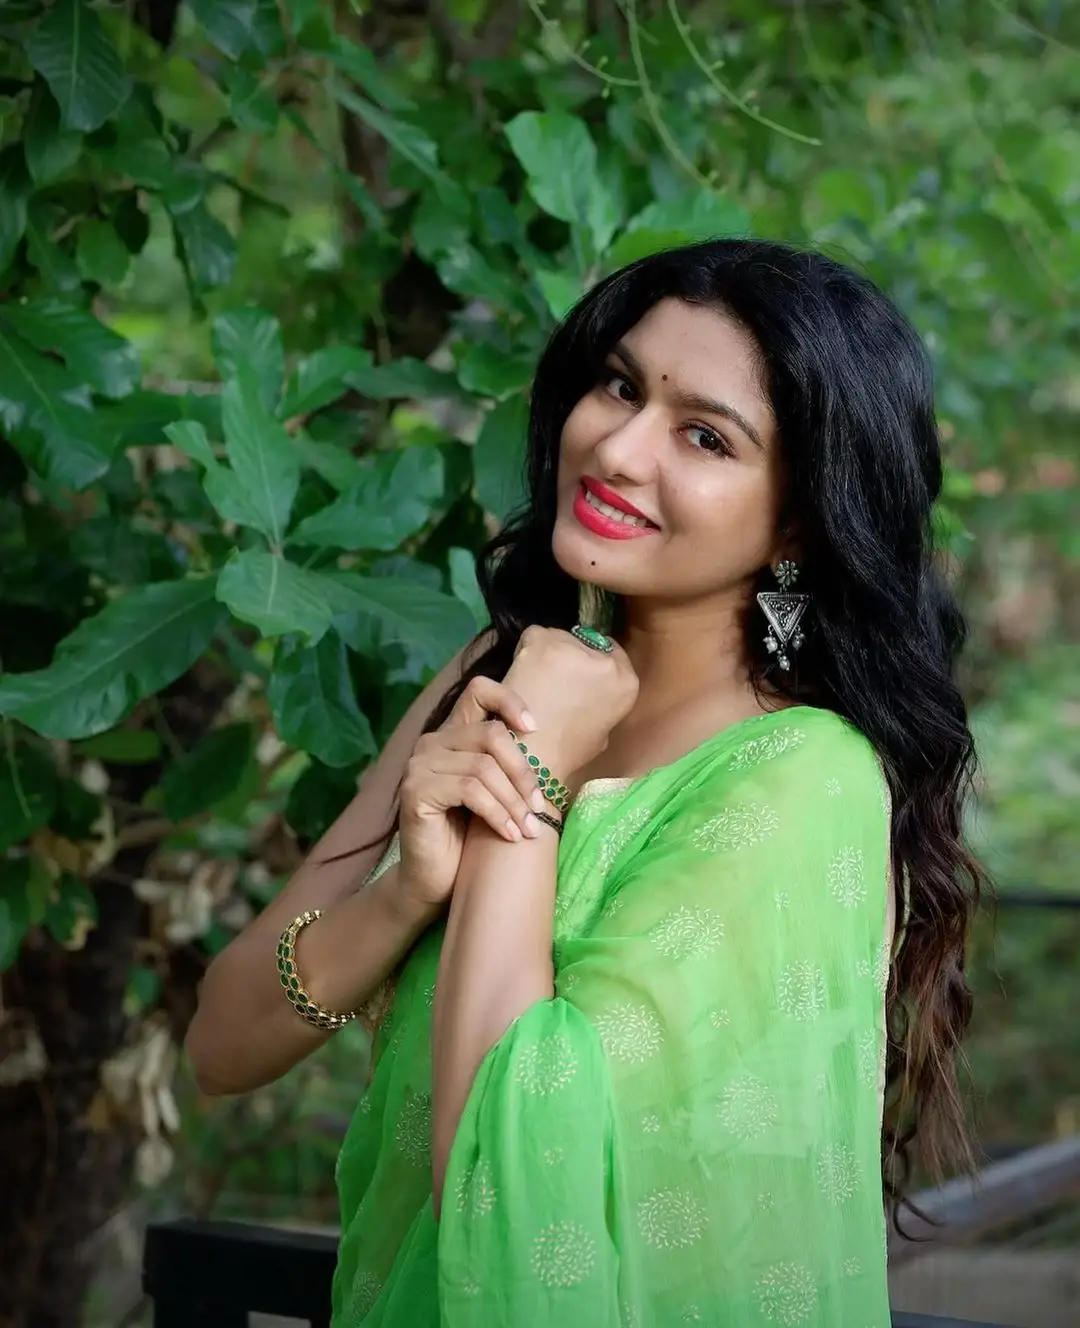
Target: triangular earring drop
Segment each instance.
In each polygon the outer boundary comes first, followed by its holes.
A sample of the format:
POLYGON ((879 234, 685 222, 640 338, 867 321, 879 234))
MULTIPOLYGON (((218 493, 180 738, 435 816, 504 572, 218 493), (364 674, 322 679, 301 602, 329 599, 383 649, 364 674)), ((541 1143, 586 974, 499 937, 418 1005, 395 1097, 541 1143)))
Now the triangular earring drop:
POLYGON ((810 603, 810 595, 805 593, 792 593, 790 589, 798 575, 798 567, 790 560, 784 560, 773 570, 781 586, 781 591, 759 592, 756 597, 769 625, 765 640, 766 649, 777 656, 778 666, 785 671, 791 668, 789 651, 794 653, 803 643, 804 637, 799 625, 810 603))

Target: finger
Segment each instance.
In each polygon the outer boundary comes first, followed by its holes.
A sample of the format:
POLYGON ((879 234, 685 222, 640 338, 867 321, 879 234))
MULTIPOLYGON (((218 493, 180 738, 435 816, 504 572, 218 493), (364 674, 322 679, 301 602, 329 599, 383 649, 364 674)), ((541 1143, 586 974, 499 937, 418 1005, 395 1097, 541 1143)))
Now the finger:
POLYGON ((409 800, 421 816, 425 807, 436 813, 448 812, 452 807, 468 807, 480 814, 493 830, 515 841, 524 836, 532 840, 541 830, 528 805, 493 755, 483 751, 457 751, 445 747, 429 754, 423 767, 410 774, 409 800), (483 810, 469 802, 462 801, 462 789, 474 780, 484 786, 483 810), (508 821, 512 832, 505 833, 508 821))
POLYGON ((470 680, 452 711, 449 720, 449 724, 468 724, 482 721, 490 715, 496 715, 510 728, 517 732, 534 732, 536 724, 523 699, 503 683, 479 675, 470 680))
MULTIPOLYGON (((490 720, 479 723, 461 725, 439 732, 438 751, 445 752, 487 753, 495 759, 520 797, 535 812, 544 811, 546 804, 538 785, 537 776, 506 725, 499 720, 490 720)), ((428 759, 434 764, 440 760, 434 745, 427 751, 428 759)))

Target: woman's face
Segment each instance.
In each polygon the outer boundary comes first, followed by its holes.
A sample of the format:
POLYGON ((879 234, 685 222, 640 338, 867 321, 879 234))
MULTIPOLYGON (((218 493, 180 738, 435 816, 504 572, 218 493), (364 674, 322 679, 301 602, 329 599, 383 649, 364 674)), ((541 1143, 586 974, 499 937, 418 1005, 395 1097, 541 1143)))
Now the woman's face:
POLYGON ((672 601, 723 599, 746 589, 757 572, 778 556, 777 525, 782 479, 775 421, 762 387, 757 344, 737 322, 714 310, 667 298, 649 311, 608 357, 604 379, 578 403, 565 423, 561 443, 553 550, 557 562, 570 575, 627 596, 672 601))

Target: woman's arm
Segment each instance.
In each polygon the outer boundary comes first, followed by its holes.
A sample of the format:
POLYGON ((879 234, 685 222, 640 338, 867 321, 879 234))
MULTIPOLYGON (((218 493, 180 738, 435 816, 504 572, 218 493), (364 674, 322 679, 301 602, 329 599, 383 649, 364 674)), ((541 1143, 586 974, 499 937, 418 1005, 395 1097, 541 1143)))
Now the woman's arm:
POLYGON ((435 1210, 439 1214, 446 1163, 459 1121, 480 1063, 513 1022, 535 1002, 553 997, 552 927, 559 835, 547 826, 538 838, 510 845, 478 821, 469 831, 455 889, 439 967, 433 1016, 433 1195, 435 1210))
POLYGON ((391 824, 402 774, 430 714, 476 650, 475 644, 459 654, 428 686, 405 715, 380 756, 362 780, 358 794, 313 849, 280 894, 211 962, 202 984, 198 1006, 184 1044, 201 1090, 211 1094, 241 1093, 275 1080, 323 1044, 329 1035, 302 1021, 281 991, 276 965, 276 946, 282 930, 301 912, 320 908, 328 915, 304 930, 297 942, 297 966, 312 997, 330 1008, 344 1011, 353 1009, 374 991, 432 919, 430 911, 406 902, 398 890, 398 871, 390 870, 369 890, 359 890, 381 856, 383 844, 330 863, 326 860, 376 840, 391 824))

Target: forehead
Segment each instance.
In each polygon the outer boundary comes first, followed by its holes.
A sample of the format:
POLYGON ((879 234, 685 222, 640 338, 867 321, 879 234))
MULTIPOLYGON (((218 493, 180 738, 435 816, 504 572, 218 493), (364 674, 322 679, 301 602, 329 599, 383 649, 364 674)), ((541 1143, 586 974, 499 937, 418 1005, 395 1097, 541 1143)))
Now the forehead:
POLYGON ((754 399, 771 414, 764 390, 761 351, 751 334, 731 316, 720 310, 668 298, 657 303, 622 339, 647 374, 662 381, 664 374, 672 385, 683 390, 715 396, 723 392, 740 397, 739 404, 749 406, 754 399))

